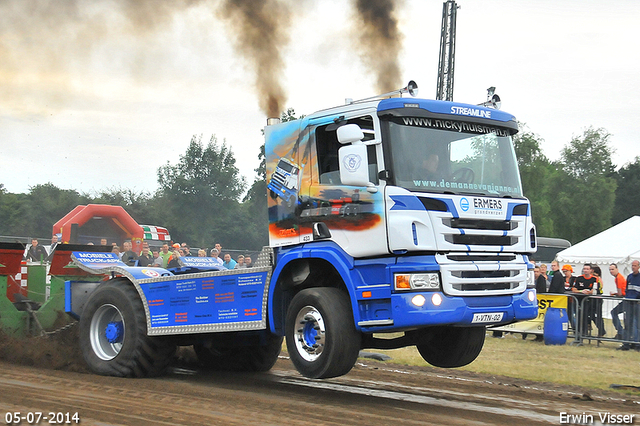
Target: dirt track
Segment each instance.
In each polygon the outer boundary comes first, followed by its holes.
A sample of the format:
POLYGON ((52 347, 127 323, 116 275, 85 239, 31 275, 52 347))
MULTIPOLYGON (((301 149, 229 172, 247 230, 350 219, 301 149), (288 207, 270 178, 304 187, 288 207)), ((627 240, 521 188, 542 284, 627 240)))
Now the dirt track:
POLYGON ((617 392, 592 392, 587 397, 583 389, 539 384, 511 379, 426 367, 407 367, 384 364, 362 359, 347 376, 329 380, 308 380, 299 375, 284 354, 270 373, 258 374, 223 373, 199 370, 192 362, 182 360, 163 377, 155 379, 122 379, 89 374, 70 357, 60 365, 41 366, 62 360, 64 351, 52 353, 46 344, 40 345, 40 357, 0 362, 0 422, 4 422, 6 412, 48 412, 78 413, 83 425, 296 425, 300 424, 345 425, 377 425, 404 424, 455 425, 560 424, 560 412, 574 414, 591 413, 598 421, 598 412, 618 414, 640 414, 640 396, 625 395, 617 392), (25 360, 32 365, 18 365, 25 360))
POLYGON ((329 380, 309 380, 300 376, 284 353, 271 371, 263 374, 223 373, 203 370, 198 365, 191 350, 182 350, 167 375, 154 379, 123 379, 93 375, 88 372, 77 348, 77 328, 71 328, 50 338, 12 339, 0 334, 0 425, 6 421, 5 413, 19 411, 23 414, 37 412, 49 417, 49 412, 78 413, 82 425, 244 425, 248 423, 270 425, 312 424, 323 425, 384 425, 395 424, 465 425, 560 424, 560 412, 578 415, 586 412, 598 420, 598 413, 637 414, 635 424, 640 424, 640 394, 590 391, 575 387, 559 386, 430 367, 405 367, 361 358, 349 375, 329 380))

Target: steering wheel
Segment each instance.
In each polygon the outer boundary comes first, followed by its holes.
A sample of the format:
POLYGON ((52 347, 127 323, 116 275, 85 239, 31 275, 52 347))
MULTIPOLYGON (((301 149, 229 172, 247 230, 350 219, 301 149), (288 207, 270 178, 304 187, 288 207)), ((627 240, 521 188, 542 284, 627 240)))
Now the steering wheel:
POLYGON ((454 172, 451 177, 452 181, 456 182, 467 183, 472 183, 474 180, 475 174, 472 169, 466 167, 462 167, 454 172))

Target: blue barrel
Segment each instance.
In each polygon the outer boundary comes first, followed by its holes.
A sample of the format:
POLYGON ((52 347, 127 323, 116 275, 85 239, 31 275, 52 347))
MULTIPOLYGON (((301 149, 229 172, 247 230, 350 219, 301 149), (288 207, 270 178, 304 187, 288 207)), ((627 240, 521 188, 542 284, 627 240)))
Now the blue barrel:
POLYGON ((566 343, 568 330, 568 317, 565 308, 548 308, 545 315, 544 322, 544 343, 547 345, 563 345, 566 343))

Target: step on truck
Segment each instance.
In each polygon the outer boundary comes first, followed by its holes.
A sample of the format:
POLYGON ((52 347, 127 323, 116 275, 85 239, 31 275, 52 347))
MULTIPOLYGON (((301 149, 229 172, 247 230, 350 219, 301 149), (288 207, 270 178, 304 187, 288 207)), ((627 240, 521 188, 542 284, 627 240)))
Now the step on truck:
POLYGON ((291 360, 301 374, 312 379, 333 377, 349 373, 362 349, 391 349, 414 345, 427 363, 440 367, 459 367, 474 361, 483 347, 487 327, 536 318, 537 304, 529 255, 536 250, 536 237, 528 200, 523 195, 512 139, 519 129, 513 115, 488 107, 402 96, 407 92, 415 93, 417 86, 412 82, 405 89, 318 112, 285 124, 271 118, 265 129, 269 230, 269 247, 263 248, 257 268, 224 271, 195 258, 183 258, 183 266, 173 269, 125 267, 109 254, 74 253, 74 262, 85 270, 111 277, 100 283, 67 282, 67 310, 80 320, 81 342, 86 361, 96 373, 126 376, 160 374, 177 345, 193 345, 201 361, 210 367, 246 371, 268 371, 277 359, 284 337, 291 360))

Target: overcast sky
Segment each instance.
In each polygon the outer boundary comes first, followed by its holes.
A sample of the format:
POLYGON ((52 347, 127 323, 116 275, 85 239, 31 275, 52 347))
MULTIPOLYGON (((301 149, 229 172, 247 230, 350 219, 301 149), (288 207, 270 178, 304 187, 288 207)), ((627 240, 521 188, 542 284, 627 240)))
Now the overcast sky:
MULTIPOLYGON (((231 146, 241 173, 252 183, 267 114, 261 106, 265 99, 256 86, 256 68, 239 46, 242 42, 230 30, 230 18, 221 11, 222 0, 167 1, 101 0, 72 1, 0 0, 0 181, 10 193, 26 193, 31 186, 50 182, 61 188, 88 192, 114 188, 153 192, 157 187, 157 169, 168 161, 174 164, 185 151, 193 134, 202 134, 205 141, 213 134, 231 146)), ((502 109, 513 114, 546 142, 541 146, 548 157, 556 160, 562 147, 590 126, 608 129, 618 167, 640 155, 640 38, 636 32, 640 17, 640 0, 460 0, 458 10, 454 101, 476 104, 486 100, 486 89, 493 85, 502 99, 502 109)), ((303 114, 342 104, 345 98, 363 98, 377 94, 377 76, 357 35, 362 26, 351 1, 307 0, 284 3, 277 9, 282 27, 274 48, 281 60, 277 78, 284 91, 283 105, 303 114)), ((420 97, 435 98, 442 8, 443 0, 397 0, 399 88, 412 78, 419 84, 420 97)))

